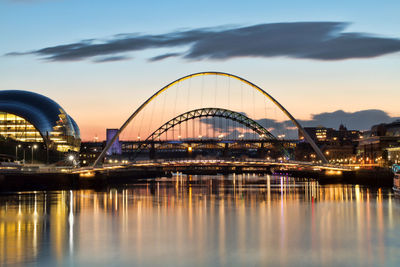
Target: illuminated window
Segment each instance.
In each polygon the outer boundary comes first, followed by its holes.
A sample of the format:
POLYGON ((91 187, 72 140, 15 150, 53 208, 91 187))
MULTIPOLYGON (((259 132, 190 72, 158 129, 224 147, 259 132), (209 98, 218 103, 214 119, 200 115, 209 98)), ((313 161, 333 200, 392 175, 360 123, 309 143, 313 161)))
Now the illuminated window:
POLYGON ((10 113, 0 112, 0 136, 1 136, 23 142, 43 142, 43 138, 33 125, 23 118, 10 113))

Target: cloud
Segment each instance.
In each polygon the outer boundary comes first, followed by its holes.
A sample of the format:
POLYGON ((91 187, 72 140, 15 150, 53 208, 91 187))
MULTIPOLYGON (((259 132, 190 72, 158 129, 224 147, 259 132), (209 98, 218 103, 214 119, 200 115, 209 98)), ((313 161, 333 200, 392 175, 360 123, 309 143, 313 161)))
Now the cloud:
POLYGON ((224 60, 239 57, 285 57, 328 61, 358 58, 370 58, 400 51, 400 38, 387 38, 365 33, 344 32, 349 23, 337 22, 294 22, 292 23, 279 23, 261 24, 245 27, 223 27, 203 28, 171 32, 157 35, 135 34, 118 34, 107 40, 99 39, 83 40, 79 42, 48 47, 27 52, 11 52, 6 55, 12 56, 32 54, 49 61, 74 61, 87 60, 96 57, 113 57, 117 54, 124 54, 147 49, 166 48, 183 49, 178 53, 166 53, 150 58, 149 61, 157 61, 172 57, 179 57, 189 60, 224 60))
POLYGON ((111 56, 109 57, 103 57, 94 59, 93 62, 98 63, 113 62, 117 61, 121 61, 130 59, 130 57, 124 56, 111 56))
MULTIPOLYGON (((384 111, 375 109, 371 109, 367 110, 363 110, 354 112, 346 112, 342 110, 338 110, 333 112, 326 112, 313 115, 311 120, 298 120, 303 127, 311 127, 322 126, 324 127, 338 129, 341 124, 345 125, 349 130, 368 130, 374 125, 382 123, 389 123, 400 119, 400 117, 392 117, 384 111)), ((297 138, 298 131, 290 120, 279 122, 273 119, 264 118, 264 119, 255 120, 264 127, 268 129, 273 135, 277 136, 281 134, 285 134, 287 138, 297 138)), ((231 134, 237 129, 231 128, 227 131, 224 127, 219 128, 219 123, 215 124, 215 129, 219 131, 226 131, 226 134, 231 134)), ((208 124, 212 127, 214 126, 212 119, 203 119, 202 122, 208 124)))
POLYGON ((400 119, 400 117, 392 117, 384 111, 375 109, 370 109, 368 110, 364 110, 353 112, 344 112, 343 110, 339 110, 334 112, 327 112, 313 115, 311 120, 301 121, 299 122, 304 126, 317 126, 321 125, 330 128, 338 128, 340 124, 344 124, 348 129, 366 130, 370 129, 374 125, 382 123, 389 123, 394 121, 400 119))
POLYGON ((180 55, 180 53, 167 53, 165 54, 164 54, 150 58, 149 61, 158 61, 163 60, 167 58, 174 57, 176 57, 180 55))

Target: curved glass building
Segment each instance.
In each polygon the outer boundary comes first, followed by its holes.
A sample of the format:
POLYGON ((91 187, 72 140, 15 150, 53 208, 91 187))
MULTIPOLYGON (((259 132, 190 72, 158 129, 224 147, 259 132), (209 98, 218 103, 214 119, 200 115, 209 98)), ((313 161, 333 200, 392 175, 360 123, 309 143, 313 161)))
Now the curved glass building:
POLYGON ((39 94, 27 91, 15 90, 4 90, 0 92, 0 137, 7 139, 12 139, 18 142, 37 143, 43 143, 50 150, 62 152, 75 151, 79 151, 81 141, 79 128, 75 121, 69 116, 61 106, 49 98, 39 94))

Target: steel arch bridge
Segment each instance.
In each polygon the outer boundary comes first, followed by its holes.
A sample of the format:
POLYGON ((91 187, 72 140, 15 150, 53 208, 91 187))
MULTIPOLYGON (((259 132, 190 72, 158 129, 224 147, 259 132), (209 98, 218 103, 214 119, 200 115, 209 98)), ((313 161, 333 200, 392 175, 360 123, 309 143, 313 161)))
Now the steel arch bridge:
POLYGON ((308 134, 297 120, 273 97, 260 87, 249 81, 245 79, 235 75, 227 73, 221 72, 199 72, 182 77, 166 85, 156 92, 150 97, 140 106, 139 106, 125 122, 111 140, 106 146, 95 161, 93 165, 94 166, 98 165, 102 161, 106 154, 106 153, 119 136, 120 134, 135 117, 153 100, 162 93, 170 88, 175 85, 185 80, 200 76, 214 75, 219 76, 223 76, 234 79, 238 80, 243 83, 250 86, 261 93, 278 107, 294 124, 302 134, 307 142, 309 143, 315 152, 324 164, 329 163, 325 157, 313 140, 308 134))
MULTIPOLYGON (((276 140, 278 139, 265 128, 255 121, 240 113, 231 110, 219 108, 200 108, 202 109, 197 109, 186 112, 177 116, 165 123, 150 135, 147 138, 137 149, 136 155, 143 149, 145 149, 148 145, 149 141, 156 139, 169 130, 182 123, 199 118, 216 117, 228 119, 237 122, 246 127, 250 129, 259 135, 260 139, 265 140, 276 140)), ((289 154, 281 144, 281 149, 284 154, 284 156, 289 157, 289 154)))
POLYGON ((179 115, 165 123, 150 135, 146 140, 153 140, 157 138, 170 129, 184 122, 198 118, 211 117, 218 117, 228 119, 237 122, 243 125, 257 133, 262 138, 276 139, 277 138, 273 135, 265 128, 255 121, 240 113, 231 110, 219 108, 202 108, 189 111, 179 115))

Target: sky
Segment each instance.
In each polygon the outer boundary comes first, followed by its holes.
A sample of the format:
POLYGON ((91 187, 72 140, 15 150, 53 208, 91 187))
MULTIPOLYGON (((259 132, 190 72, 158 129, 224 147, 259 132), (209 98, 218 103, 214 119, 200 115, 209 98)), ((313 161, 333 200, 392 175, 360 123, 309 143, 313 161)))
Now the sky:
POLYGON ((338 121, 346 123, 347 127, 365 129, 378 122, 388 122, 400 117, 400 34, 398 30, 400 23, 400 1, 209 1, 171 1, 7 0, 0 0, 0 90, 16 89, 33 91, 48 96, 60 104, 79 124, 83 140, 92 140, 95 135, 104 138, 106 128, 119 128, 134 110, 153 93, 173 80, 191 73, 213 70, 236 74, 260 86, 279 101, 297 118, 309 126, 315 124, 338 128, 338 121))

